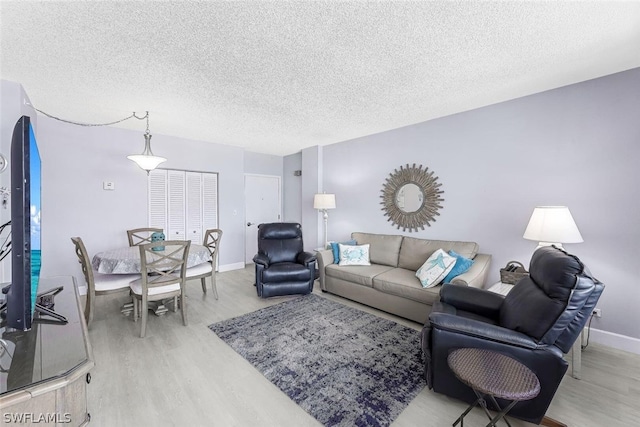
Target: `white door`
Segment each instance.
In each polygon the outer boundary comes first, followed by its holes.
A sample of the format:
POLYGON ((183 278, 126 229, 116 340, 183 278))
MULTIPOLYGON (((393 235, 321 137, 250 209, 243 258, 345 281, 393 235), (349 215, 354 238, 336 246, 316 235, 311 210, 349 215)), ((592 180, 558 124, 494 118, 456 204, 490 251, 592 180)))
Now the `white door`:
POLYGON ((279 176, 257 175, 245 174, 245 263, 252 263, 253 258, 257 252, 257 228, 259 224, 264 223, 281 222, 281 181, 279 176))

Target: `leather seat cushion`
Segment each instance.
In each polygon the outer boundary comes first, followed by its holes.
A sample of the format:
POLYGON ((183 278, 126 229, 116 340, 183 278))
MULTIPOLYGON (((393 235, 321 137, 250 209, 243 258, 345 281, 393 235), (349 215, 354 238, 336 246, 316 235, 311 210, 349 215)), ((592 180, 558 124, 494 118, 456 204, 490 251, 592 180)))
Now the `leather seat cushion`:
POLYGON ((282 263, 274 264, 265 269, 262 274, 262 283, 286 282, 307 281, 311 279, 312 275, 312 270, 300 264, 289 262, 284 262, 282 263))

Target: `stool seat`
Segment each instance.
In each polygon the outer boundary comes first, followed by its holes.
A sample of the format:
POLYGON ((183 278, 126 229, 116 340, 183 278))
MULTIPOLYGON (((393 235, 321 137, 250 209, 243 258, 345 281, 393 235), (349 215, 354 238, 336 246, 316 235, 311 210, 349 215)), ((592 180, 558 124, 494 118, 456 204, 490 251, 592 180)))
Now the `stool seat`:
POLYGON ((528 368, 516 360, 500 353, 484 349, 472 348, 461 348, 451 352, 448 356, 447 361, 451 370, 461 382, 472 388, 478 399, 468 407, 466 411, 454 422, 454 427, 459 423, 463 426, 464 417, 474 407, 478 404, 483 408, 490 421, 487 427, 495 425, 501 418, 510 426, 506 415, 517 402, 535 398, 540 393, 540 383, 536 375, 528 368), (488 396, 500 413, 493 418, 488 410, 484 396, 488 396), (502 409, 495 398, 512 401, 507 407, 502 409))
POLYGON ((448 357, 448 363, 455 375, 465 384, 483 393, 507 400, 522 401, 532 399, 540 393, 540 382, 534 373, 528 368, 519 362, 502 354, 484 349, 470 348, 464 348, 453 351, 448 357))

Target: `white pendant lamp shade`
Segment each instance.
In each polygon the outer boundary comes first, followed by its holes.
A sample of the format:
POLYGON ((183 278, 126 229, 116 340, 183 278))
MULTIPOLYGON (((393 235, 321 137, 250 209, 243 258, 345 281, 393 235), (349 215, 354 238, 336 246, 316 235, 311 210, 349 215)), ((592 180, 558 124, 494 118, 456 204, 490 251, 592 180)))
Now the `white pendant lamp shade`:
POLYGON ((529 240, 538 241, 540 246, 555 244, 561 247, 563 243, 579 243, 584 241, 573 218, 567 206, 540 206, 535 208, 532 214, 523 236, 524 238, 529 240))
POLYGON ((153 170, 157 167, 162 163, 167 161, 167 159, 159 156, 155 156, 151 150, 150 144, 152 135, 150 134, 149 127, 149 115, 148 111, 145 117, 143 117, 147 119, 147 127, 146 131, 144 135, 145 141, 145 147, 143 153, 138 155, 130 155, 126 157, 133 161, 142 169, 148 172, 153 170))

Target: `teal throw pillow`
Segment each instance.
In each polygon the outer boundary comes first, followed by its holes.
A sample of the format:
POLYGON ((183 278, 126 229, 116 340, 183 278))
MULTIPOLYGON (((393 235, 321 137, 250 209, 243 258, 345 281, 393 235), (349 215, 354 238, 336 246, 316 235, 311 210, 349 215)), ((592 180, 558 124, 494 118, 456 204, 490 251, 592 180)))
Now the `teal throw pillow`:
MULTIPOLYGON (((339 264, 340 260, 339 242, 330 242, 330 245, 333 253, 334 261, 335 264, 339 264)), ((356 240, 352 239, 344 242, 340 242, 341 244, 345 245, 354 246, 357 244, 356 240)))
POLYGON ((457 259, 453 268, 447 275, 443 280, 443 283, 448 283, 452 280, 457 276, 466 272, 473 265, 474 261, 459 254, 452 250, 447 253, 457 259))

